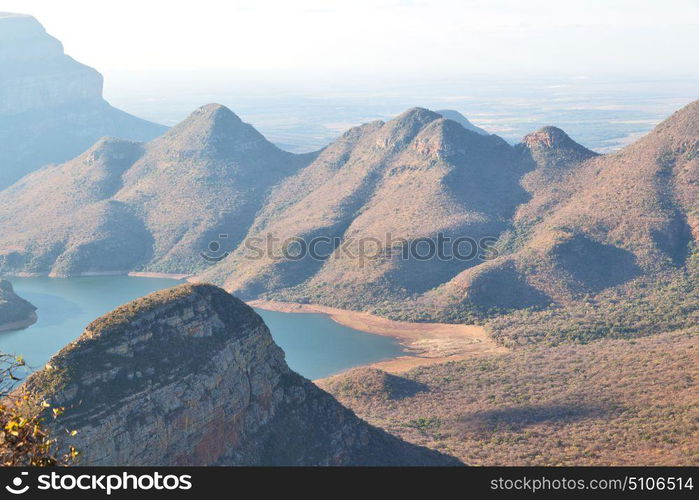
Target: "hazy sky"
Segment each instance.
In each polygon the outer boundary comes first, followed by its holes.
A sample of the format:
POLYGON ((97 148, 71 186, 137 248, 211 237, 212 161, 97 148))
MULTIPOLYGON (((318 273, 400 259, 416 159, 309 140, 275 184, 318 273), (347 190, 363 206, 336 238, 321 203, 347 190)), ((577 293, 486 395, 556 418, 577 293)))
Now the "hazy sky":
POLYGON ((411 74, 451 75, 519 71, 584 74, 609 72, 668 73, 678 75, 697 72, 696 50, 699 45, 699 0, 590 0, 586 1, 536 0, 425 0, 405 1, 371 0, 215 1, 137 0, 101 1, 89 0, 0 0, 0 10, 34 14, 50 33, 63 41, 69 55, 104 72, 117 70, 218 69, 304 73, 343 72, 372 75, 411 74))

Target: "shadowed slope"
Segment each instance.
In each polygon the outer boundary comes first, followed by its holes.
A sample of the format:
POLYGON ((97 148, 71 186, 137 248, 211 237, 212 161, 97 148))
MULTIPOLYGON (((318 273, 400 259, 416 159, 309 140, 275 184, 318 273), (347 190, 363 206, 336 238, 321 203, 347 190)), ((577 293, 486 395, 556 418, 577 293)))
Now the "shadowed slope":
POLYGON ((302 239, 307 242, 320 237, 326 240, 315 249, 326 257, 339 245, 344 249, 328 258, 299 260, 271 258, 250 259, 249 248, 242 247, 204 276, 213 278, 245 296, 253 296, 261 292, 303 285, 295 297, 318 297, 343 305, 342 301, 372 300, 371 295, 395 298, 424 291, 448 279, 475 262, 401 260, 397 254, 393 258, 365 259, 352 257, 361 254, 359 240, 379 243, 381 252, 400 250, 386 241, 392 237, 399 244, 442 234, 447 237, 469 236, 475 239, 499 235, 518 204, 526 200, 526 193, 516 184, 522 168, 516 151, 496 136, 481 136, 428 110, 415 108, 386 123, 372 123, 352 130, 328 148, 310 165, 274 190, 267 205, 253 225, 247 238, 257 241, 302 239), (348 297, 338 289, 353 290, 354 297, 348 297))
POLYGON ((490 135, 490 133, 483 129, 472 124, 467 118, 457 111, 453 110, 437 110, 436 113, 440 114, 443 118, 451 120, 456 122, 463 126, 466 129, 478 133, 482 135, 490 135))
MULTIPOLYGON (((532 200, 519 207, 513 219, 513 230, 505 234, 498 245, 506 255, 482 269, 469 270, 444 287, 443 294, 455 297, 473 296, 471 289, 478 280, 496 280, 504 291, 508 289, 506 270, 516 269, 517 275, 534 287, 531 297, 544 293, 559 302, 567 302, 587 293, 596 293, 640 276, 651 276, 683 267, 691 245, 697 222, 697 195, 696 180, 699 175, 698 145, 699 141, 699 102, 694 102, 663 122, 645 137, 617 153, 599 156, 577 145, 558 129, 547 128, 527 137, 520 147, 523 154, 529 155, 538 167, 523 178, 523 184, 532 194, 532 200)), ((491 306, 507 305, 495 298, 485 303, 491 306)))

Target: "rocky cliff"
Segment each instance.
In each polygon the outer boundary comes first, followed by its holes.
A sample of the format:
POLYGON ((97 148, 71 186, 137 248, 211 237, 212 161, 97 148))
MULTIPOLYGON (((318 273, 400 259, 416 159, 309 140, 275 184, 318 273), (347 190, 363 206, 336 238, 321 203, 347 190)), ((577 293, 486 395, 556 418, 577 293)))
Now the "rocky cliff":
POLYGON ((14 330, 24 328, 36 322, 37 318, 36 312, 36 307, 24 299, 15 294, 11 282, 0 279, 0 331, 14 330))
POLYGON ((97 71, 76 61, 64 53, 61 42, 48 34, 37 20, 30 16, 0 12, 0 188, 10 185, 24 175, 45 164, 67 160, 82 152, 102 136, 114 136, 134 140, 149 140, 163 133, 165 127, 137 118, 112 107, 102 97, 103 77, 97 71))
POLYGON ((0 113, 5 115, 24 112, 28 110, 60 105, 79 100, 101 101, 103 77, 95 70, 76 61, 64 54, 61 42, 48 34, 33 17, 21 15, 0 13, 0 64, 3 70, 0 76, 0 113))
POLYGON ((215 286, 186 284, 147 296, 123 306, 91 323, 77 340, 55 355, 44 369, 30 376, 22 388, 38 400, 67 408, 59 424, 79 432, 66 445, 73 444, 82 452, 82 464, 98 465, 458 465, 455 459, 405 442, 363 422, 324 391, 288 368, 282 350, 276 345, 262 319, 247 305, 215 286))

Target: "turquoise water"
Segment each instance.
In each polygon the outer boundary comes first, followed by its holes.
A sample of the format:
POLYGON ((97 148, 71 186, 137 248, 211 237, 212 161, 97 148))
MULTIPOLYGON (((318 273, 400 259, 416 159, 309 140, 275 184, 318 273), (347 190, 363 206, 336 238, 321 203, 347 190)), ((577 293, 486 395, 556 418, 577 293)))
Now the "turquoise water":
MULTIPOLYGON (((118 306, 151 292, 177 285, 174 280, 120 276, 84 277, 62 279, 41 277, 29 278, 9 278, 18 294, 33 303, 37 307, 38 322, 27 329, 9 332, 0 332, 0 351, 22 355, 30 367, 39 368, 56 352, 68 343, 78 337, 88 323, 118 306)), ((339 325, 326 316, 315 314, 284 313, 258 310, 270 329, 275 340, 284 349, 289 367, 311 379, 320 378, 349 368, 403 354, 401 346, 393 339, 370 334, 339 325)))

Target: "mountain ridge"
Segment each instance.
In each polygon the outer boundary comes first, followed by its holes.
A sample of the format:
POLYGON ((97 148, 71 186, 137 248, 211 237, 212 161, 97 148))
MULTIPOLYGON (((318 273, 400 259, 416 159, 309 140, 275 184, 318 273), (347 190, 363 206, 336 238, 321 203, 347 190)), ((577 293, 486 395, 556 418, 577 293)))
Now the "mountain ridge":
POLYGON ((478 133, 482 135, 490 135, 489 132, 475 125, 468 120, 464 115, 457 111, 444 109, 435 111, 446 119, 449 119, 458 123, 468 130, 478 133))
MULTIPOLYGON (((136 269, 153 261, 163 261, 152 266, 154 271, 170 271, 168 261, 177 260, 180 272, 187 273, 206 264, 199 254, 210 240, 216 239, 225 220, 244 221, 258 210, 266 189, 313 156, 286 153, 270 143, 249 125, 245 124, 229 110, 218 104, 204 107, 159 138, 144 144, 118 139, 103 138, 81 155, 65 164, 46 167, 5 190, 0 198, 0 223, 5 229, 17 231, 15 239, 5 241, 1 265, 5 273, 21 272, 46 273, 57 276, 69 275, 82 267, 82 272, 123 272, 136 269), (95 231, 91 237, 87 227, 95 231)), ((228 237, 230 242, 238 242, 241 236, 231 231, 228 237)))
MULTIPOLYGON (((556 127, 539 128, 514 147, 496 135, 481 135, 424 108, 412 108, 388 122, 376 121, 351 129, 320 152, 299 156, 281 151, 224 107, 208 104, 160 138, 143 145, 107 141, 77 159, 24 179, 0 195, 0 228, 13 237, 0 246, 0 273, 47 272, 62 276, 87 271, 143 271, 194 274, 193 280, 212 281, 245 298, 308 303, 365 311, 401 320, 488 323, 502 340, 501 324, 519 315, 547 311, 565 315, 591 297, 620 312, 622 307, 649 307, 642 288, 673 296, 673 287, 691 281, 697 232, 697 102, 674 114, 646 136, 615 154, 600 155, 582 146, 556 127), (446 254, 422 259, 410 248, 416 242, 441 239, 472 240, 467 246, 446 248, 446 254), (320 259, 307 253, 296 259, 284 254, 296 242, 320 241, 320 259), (50 223, 39 233, 31 234, 31 218, 41 213, 50 223), (456 258, 455 248, 463 255, 469 247, 477 249, 466 259, 456 258)), ((695 307, 691 293, 683 299, 662 302, 667 309, 695 307)), ((606 320, 598 316, 592 332, 603 332, 606 320)), ((624 323, 634 332, 647 331, 633 321, 624 323)), ((683 326, 665 316, 666 330, 683 326)))

